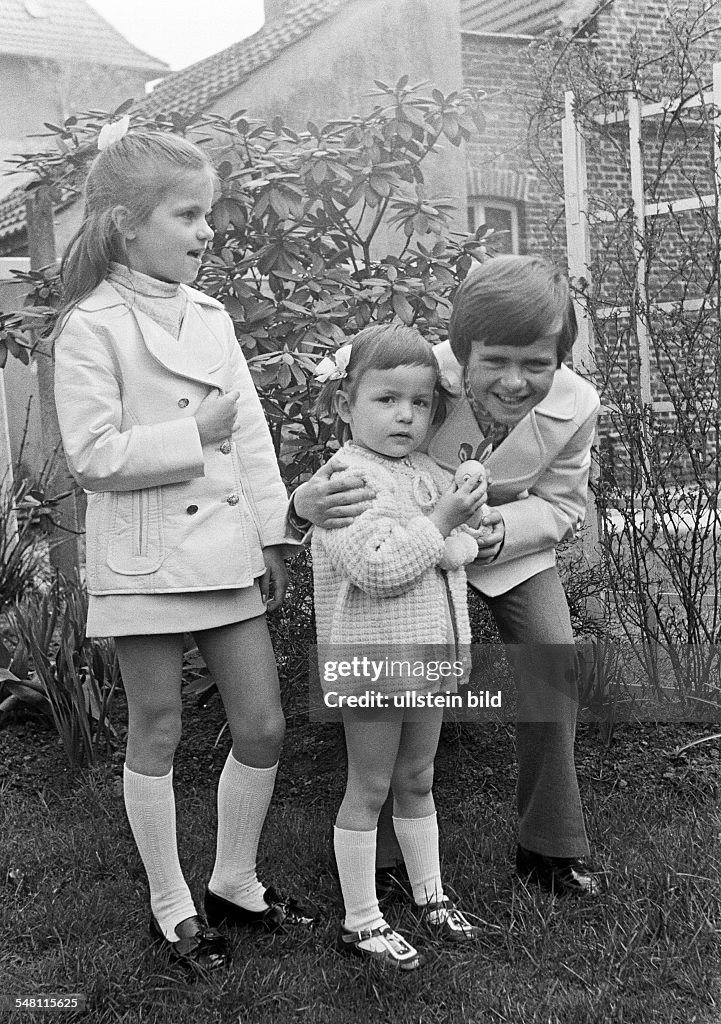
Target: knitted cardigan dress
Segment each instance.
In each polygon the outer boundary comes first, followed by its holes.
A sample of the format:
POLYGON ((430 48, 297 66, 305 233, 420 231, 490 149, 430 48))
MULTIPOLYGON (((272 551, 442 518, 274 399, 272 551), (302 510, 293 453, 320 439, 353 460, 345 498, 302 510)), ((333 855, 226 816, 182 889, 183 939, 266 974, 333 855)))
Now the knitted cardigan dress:
MULTIPOLYGON (((339 472, 360 475, 376 493, 372 507, 341 529, 314 528, 312 539, 315 609, 320 659, 329 656, 328 645, 333 645, 332 656, 346 658, 370 652, 389 658, 435 659, 453 657, 467 665, 471 640, 463 565, 475 559, 478 549, 472 531, 459 531, 445 539, 428 517, 453 478, 427 456, 416 452, 403 459, 390 459, 369 451, 350 441, 332 460, 346 468, 339 472)), ((415 680, 386 678, 373 684, 389 693, 410 689, 432 692, 441 688, 421 678, 415 680)), ((351 693, 353 680, 347 680, 346 690, 351 693)))

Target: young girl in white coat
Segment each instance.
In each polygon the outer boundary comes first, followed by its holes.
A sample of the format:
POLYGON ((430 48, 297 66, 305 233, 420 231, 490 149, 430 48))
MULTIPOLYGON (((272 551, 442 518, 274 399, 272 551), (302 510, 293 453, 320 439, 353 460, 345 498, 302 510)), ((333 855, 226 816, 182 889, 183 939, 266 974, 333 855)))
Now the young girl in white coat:
POLYGON ((334 829, 334 850, 346 913, 337 939, 342 950, 407 971, 420 967, 424 957, 403 936, 390 928, 380 911, 375 888, 376 831, 379 812, 391 788, 394 800, 394 827, 406 864, 418 917, 440 939, 457 942, 475 939, 480 931, 445 895, 440 873, 437 823, 432 790, 433 766, 443 715, 442 708, 428 707, 420 714, 407 711, 408 691, 430 694, 446 688, 467 654, 470 637, 463 565, 477 557, 475 530, 456 530, 477 515, 486 498, 485 477, 455 485, 452 476, 418 451, 428 432, 437 398, 438 370, 431 347, 415 329, 397 325, 367 327, 317 369, 321 380, 326 379, 319 407, 336 411, 339 440, 349 439, 333 460, 341 476, 359 477, 376 493, 368 509, 343 529, 314 529, 312 540, 316 619, 322 679, 327 679, 327 660, 349 660, 372 649, 373 656, 427 667, 427 672, 375 678, 342 678, 332 684, 334 705, 371 689, 387 700, 383 709, 364 710, 346 702, 342 711, 348 758, 347 786, 334 829), (438 655, 449 668, 444 678, 437 669, 438 655))
POLYGON ((87 534, 88 636, 114 636, 129 710, 124 792, 128 819, 150 882, 151 934, 178 959, 212 969, 228 962, 225 936, 199 917, 178 860, 172 767, 181 734, 181 670, 184 632, 192 632, 223 699, 233 744, 219 781, 216 860, 204 899, 209 924, 258 924, 272 931, 290 918, 308 920, 307 912, 260 883, 256 874, 257 846, 273 789, 284 729, 277 674, 264 612, 280 605, 286 584, 284 561, 286 496, 264 415, 230 320, 218 301, 190 288, 214 233, 207 222, 215 184, 213 168, 200 148, 171 134, 132 131, 104 146, 92 165, 86 183, 84 221, 62 260, 64 306, 56 336, 56 403, 65 452, 72 473, 88 493, 87 534))

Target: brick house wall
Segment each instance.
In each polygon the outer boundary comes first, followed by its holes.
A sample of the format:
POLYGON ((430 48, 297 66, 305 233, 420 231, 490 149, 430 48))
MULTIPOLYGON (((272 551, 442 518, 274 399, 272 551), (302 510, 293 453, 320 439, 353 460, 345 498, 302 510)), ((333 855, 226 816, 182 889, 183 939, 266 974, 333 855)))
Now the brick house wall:
POLYGON ((565 238, 561 232, 560 243, 556 242, 552 225, 558 219, 558 202, 531 159, 528 148, 529 107, 537 102, 538 93, 535 74, 530 57, 536 42, 528 37, 500 37, 462 33, 462 64, 464 85, 488 94, 483 106, 486 123, 484 132, 467 145, 467 187, 469 202, 481 198, 513 204, 517 207, 519 226, 518 248, 521 253, 542 252, 562 261, 565 257, 565 238))
MULTIPOLYGON (((601 111, 590 98, 597 88, 580 70, 584 53, 612 95, 610 107, 625 109, 627 92, 635 85, 642 102, 655 102, 665 95, 689 96, 711 81, 711 64, 719 53, 721 10, 701 15, 702 4, 694 0, 674 5, 688 31, 699 37, 692 47, 696 77, 682 70, 680 42, 670 30, 662 0, 612 0, 589 26, 594 34, 563 44, 530 38, 463 33, 462 44, 464 82, 486 92, 486 131, 469 148, 468 185, 469 203, 501 201, 516 204, 519 252, 544 254, 563 265, 566 251, 561 135, 564 89, 573 87, 579 97, 579 117, 601 111), (633 82, 627 73, 631 56, 640 69, 633 82)), ((698 211, 646 219, 646 231, 651 260, 649 300, 666 303, 703 295, 718 273, 718 232, 712 216, 698 211)), ((644 122, 643 139, 647 202, 713 193, 712 131, 696 110, 675 121, 671 114, 644 122)), ((692 330, 695 313, 663 323, 654 318, 658 343, 652 350, 652 390, 655 401, 679 400, 678 366, 694 363, 700 414, 691 426, 708 468, 712 468, 716 453, 702 411, 703 382, 716 379, 719 363, 718 342, 707 336, 718 326, 711 321, 704 332, 692 330)), ((624 124, 586 129, 589 192, 594 210, 619 211, 631 205, 628 126, 624 124)), ((610 304, 628 305, 634 282, 633 220, 627 215, 592 229, 592 278, 597 295, 610 304)), ((627 394, 638 388, 639 361, 628 315, 608 317, 597 324, 598 383, 607 396, 627 394), (612 360, 612 370, 604 358, 604 350, 612 360)), ((663 411, 657 417, 660 447, 670 481, 679 485, 693 481, 694 473, 674 415, 663 411)), ((602 418, 601 452, 612 456, 621 486, 629 480, 619 433, 608 416, 602 418)))

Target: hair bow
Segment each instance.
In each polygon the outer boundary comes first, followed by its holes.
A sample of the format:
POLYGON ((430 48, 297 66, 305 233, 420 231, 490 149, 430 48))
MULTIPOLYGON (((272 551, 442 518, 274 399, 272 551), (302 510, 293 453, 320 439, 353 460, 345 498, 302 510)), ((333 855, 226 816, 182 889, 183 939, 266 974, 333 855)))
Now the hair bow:
POLYGON ((121 139, 127 134, 130 123, 130 116, 126 114, 116 122, 110 123, 103 125, 98 136, 97 147, 99 151, 103 151, 121 139))
POLYGON ((315 378, 321 383, 325 383, 330 380, 339 380, 347 377, 347 368, 351 357, 352 343, 347 343, 339 348, 332 356, 325 356, 319 363, 314 372, 315 378))

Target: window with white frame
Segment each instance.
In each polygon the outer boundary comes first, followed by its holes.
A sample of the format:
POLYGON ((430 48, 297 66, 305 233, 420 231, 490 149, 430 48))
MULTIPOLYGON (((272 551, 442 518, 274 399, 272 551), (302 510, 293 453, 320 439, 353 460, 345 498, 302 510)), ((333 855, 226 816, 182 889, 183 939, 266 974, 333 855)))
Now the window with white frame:
POLYGON ((519 254, 519 210, 517 204, 500 200, 477 197, 469 197, 468 204, 468 225, 469 231, 473 232, 484 223, 489 229, 493 229, 494 233, 488 244, 494 251, 505 254, 519 254))

